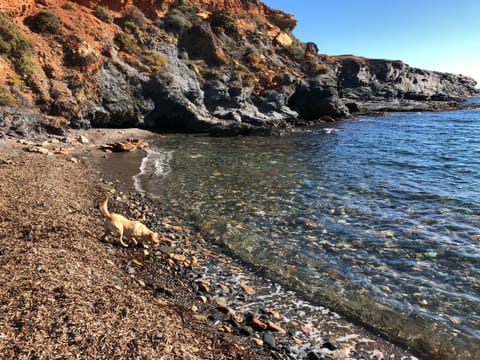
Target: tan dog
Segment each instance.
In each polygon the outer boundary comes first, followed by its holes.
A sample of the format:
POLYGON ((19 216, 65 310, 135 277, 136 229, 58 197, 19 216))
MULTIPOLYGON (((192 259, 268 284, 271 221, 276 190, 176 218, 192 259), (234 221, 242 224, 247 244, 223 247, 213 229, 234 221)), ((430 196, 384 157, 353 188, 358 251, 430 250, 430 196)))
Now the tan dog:
POLYGON ((121 215, 109 211, 107 206, 108 204, 108 196, 106 196, 101 205, 100 208, 101 213, 106 217, 106 223, 105 221, 106 230, 119 235, 119 241, 122 246, 127 247, 129 246, 123 240, 124 235, 136 245, 138 244, 137 239, 144 241, 147 240, 152 242, 156 245, 159 245, 158 234, 150 229, 139 221, 132 221, 121 215))

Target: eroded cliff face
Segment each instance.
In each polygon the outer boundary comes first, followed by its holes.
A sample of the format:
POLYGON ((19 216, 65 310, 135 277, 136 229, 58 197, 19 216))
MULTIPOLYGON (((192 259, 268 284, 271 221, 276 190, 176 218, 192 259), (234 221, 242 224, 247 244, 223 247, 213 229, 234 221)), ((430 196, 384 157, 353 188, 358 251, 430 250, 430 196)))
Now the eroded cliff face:
POLYGON ((475 81, 466 77, 414 69, 399 61, 365 59, 352 56, 337 57, 319 56, 316 44, 299 42, 291 33, 297 22, 291 15, 270 8, 256 0, 78 0, 67 2, 63 0, 11 1, 0 0, 0 11, 9 15, 0 17, 0 37, 0 112, 0 132, 11 134, 27 134, 44 129, 57 132, 63 126, 82 127, 101 126, 114 127, 137 126, 160 130, 208 132, 224 135, 274 134, 298 125, 332 120, 368 111, 433 109, 451 106, 461 98, 475 94, 475 81), (3 115, 16 121, 1 121, 3 115), (33 114, 29 123, 28 110, 33 114))
POLYGON ((382 102, 388 109, 389 103, 393 106, 395 100, 400 100, 426 102, 442 102, 455 101, 475 94, 475 81, 469 77, 414 68, 400 61, 361 58, 352 56, 330 58, 338 76, 338 86, 342 97, 350 101, 369 106, 375 105, 379 107, 382 102))

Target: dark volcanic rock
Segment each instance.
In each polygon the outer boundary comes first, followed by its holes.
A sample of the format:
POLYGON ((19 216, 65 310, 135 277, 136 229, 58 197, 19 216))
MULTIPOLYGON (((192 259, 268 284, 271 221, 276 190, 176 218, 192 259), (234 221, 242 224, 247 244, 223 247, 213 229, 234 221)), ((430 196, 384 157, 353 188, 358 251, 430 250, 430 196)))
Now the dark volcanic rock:
POLYGON ((475 81, 469 77, 413 68, 400 61, 369 59, 351 56, 336 57, 336 62, 334 66, 337 71, 339 95, 347 103, 353 104, 367 111, 384 111, 431 110, 451 105, 466 97, 475 95, 475 81))
POLYGON ((154 49, 166 56, 167 60, 166 70, 156 73, 145 86, 145 94, 154 101, 154 108, 145 119, 145 123, 148 128, 190 132, 206 132, 212 126, 211 121, 211 116, 204 105, 204 95, 195 72, 179 59, 177 47, 166 45, 154 49))
POLYGON ((332 75, 319 75, 299 83, 297 90, 289 101, 289 106, 299 113, 300 118, 308 120, 314 120, 319 119, 323 116, 330 116, 335 118, 346 117, 349 113, 348 109, 339 98, 336 80, 332 75))
POLYGON ((85 128, 92 127, 137 127, 143 125, 145 115, 151 111, 154 106, 153 101, 144 95, 144 84, 150 79, 146 76, 141 74, 135 69, 124 63, 117 60, 117 62, 104 61, 97 75, 100 86, 100 94, 98 99, 93 99, 87 102, 78 116, 73 118, 71 124, 75 127, 85 128))
POLYGON ((8 135, 18 137, 33 138, 43 133, 47 133, 57 135, 65 135, 66 121, 61 118, 48 116, 40 114, 30 109, 4 107, 0 107, 0 134, 8 135))

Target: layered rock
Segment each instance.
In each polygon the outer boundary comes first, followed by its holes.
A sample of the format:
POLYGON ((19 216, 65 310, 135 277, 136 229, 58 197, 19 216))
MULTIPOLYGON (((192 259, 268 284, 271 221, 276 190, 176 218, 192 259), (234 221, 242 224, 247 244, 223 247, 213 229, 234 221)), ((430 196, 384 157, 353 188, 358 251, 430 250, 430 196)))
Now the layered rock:
POLYGON ((454 102, 476 94, 475 88, 476 82, 469 77, 414 68, 400 61, 396 61, 376 59, 369 59, 351 56, 342 56, 331 59, 337 74, 340 95, 346 102, 356 104, 370 110, 408 110, 420 107, 426 109, 448 102, 454 102))

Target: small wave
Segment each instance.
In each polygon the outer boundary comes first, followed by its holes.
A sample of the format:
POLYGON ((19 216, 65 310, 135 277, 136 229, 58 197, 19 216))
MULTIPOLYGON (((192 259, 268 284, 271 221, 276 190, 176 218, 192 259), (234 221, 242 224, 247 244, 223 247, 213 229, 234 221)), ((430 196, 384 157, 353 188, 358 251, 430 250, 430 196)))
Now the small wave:
POLYGON ((171 172, 171 168, 170 163, 173 156, 173 151, 167 151, 156 148, 151 148, 146 150, 146 156, 142 160, 141 164, 139 168, 139 173, 132 177, 134 186, 136 190, 140 192, 144 192, 145 190, 142 185, 142 180, 146 177, 150 177, 153 175, 156 177, 162 177, 167 175, 171 172))

